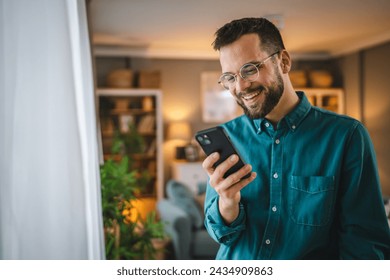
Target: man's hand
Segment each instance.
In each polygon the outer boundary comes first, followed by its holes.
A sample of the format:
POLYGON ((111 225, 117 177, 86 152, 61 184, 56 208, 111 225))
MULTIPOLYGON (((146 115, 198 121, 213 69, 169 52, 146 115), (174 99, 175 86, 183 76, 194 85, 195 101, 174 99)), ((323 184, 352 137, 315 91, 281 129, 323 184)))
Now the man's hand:
POLYGON ((236 172, 224 179, 223 176, 227 170, 228 170, 237 163, 239 159, 237 155, 233 155, 219 165, 214 170, 213 165, 219 158, 219 153, 213 153, 204 160, 202 166, 206 171, 210 178, 210 184, 219 195, 219 211, 226 224, 232 223, 237 217, 239 213, 239 204, 241 197, 240 190, 242 189, 256 178, 256 173, 252 172, 251 177, 241 180, 242 177, 251 172, 252 168, 251 165, 247 164, 236 172))

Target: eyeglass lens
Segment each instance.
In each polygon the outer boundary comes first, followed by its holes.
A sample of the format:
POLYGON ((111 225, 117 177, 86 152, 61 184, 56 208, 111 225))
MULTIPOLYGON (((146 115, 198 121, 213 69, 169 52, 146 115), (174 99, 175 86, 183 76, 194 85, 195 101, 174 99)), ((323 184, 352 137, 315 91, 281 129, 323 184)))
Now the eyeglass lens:
POLYGON ((240 76, 244 79, 250 81, 248 80, 256 79, 257 77, 258 71, 258 67, 255 66, 257 65, 251 64, 245 64, 240 70, 240 76))
MULTIPOLYGON (((242 78, 247 81, 253 81, 257 79, 259 74, 259 70, 257 66, 251 63, 249 63, 242 66, 239 73, 240 73, 241 78, 242 78)), ((236 81, 236 75, 230 74, 224 74, 220 79, 221 84, 225 89, 229 89, 236 81)))

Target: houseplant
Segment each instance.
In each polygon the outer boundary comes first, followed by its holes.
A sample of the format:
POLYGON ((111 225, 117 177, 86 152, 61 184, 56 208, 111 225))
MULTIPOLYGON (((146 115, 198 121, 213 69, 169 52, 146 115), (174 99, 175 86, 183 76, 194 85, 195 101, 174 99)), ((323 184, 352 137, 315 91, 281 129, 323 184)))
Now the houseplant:
POLYGON ((142 218, 137 211, 133 204, 138 195, 149 181, 150 177, 147 171, 140 172, 132 167, 132 163, 127 153, 130 148, 125 143, 132 143, 132 152, 139 152, 134 147, 142 148, 142 139, 134 131, 126 135, 115 133, 112 149, 112 154, 120 154, 120 160, 109 159, 100 167, 103 217, 105 233, 106 259, 154 259, 157 249, 152 245, 155 238, 164 238, 163 224, 156 220, 156 216, 155 212, 149 213, 146 218, 142 218))

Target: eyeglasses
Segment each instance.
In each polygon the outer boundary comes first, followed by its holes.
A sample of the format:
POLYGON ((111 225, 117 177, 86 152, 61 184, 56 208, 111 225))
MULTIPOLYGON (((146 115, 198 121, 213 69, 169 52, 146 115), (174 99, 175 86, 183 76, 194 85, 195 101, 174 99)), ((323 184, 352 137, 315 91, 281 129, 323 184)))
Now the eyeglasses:
MULTIPOLYGON (((239 71, 239 73, 240 77, 246 81, 252 82, 256 80, 259 76, 259 71, 262 65, 270 59, 270 58, 279 53, 279 51, 278 51, 265 58, 264 60, 257 63, 247 63, 242 66, 239 71)), ((222 86, 227 90, 228 90, 234 86, 237 80, 237 74, 227 73, 225 73, 220 76, 220 78, 218 82, 222 86)))

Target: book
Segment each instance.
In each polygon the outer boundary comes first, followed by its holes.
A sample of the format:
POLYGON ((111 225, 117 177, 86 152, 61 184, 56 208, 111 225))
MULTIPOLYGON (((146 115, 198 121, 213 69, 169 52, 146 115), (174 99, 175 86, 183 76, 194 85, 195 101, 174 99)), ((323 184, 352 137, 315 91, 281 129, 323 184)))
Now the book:
POLYGON ((155 121, 155 116, 153 115, 146 115, 142 117, 138 124, 138 132, 141 133, 154 133, 155 121))

